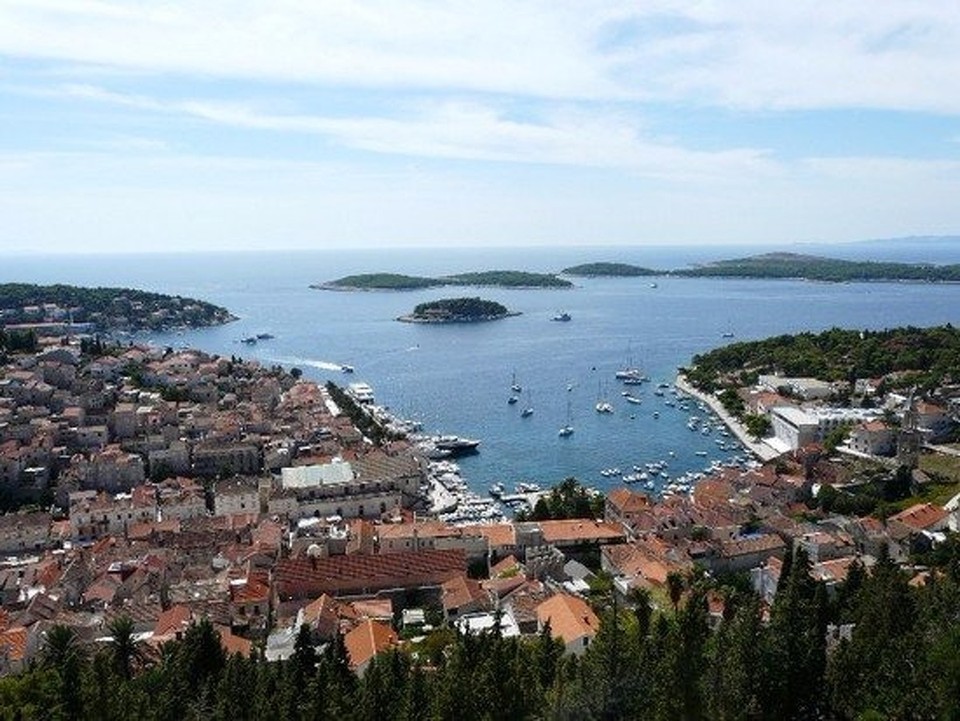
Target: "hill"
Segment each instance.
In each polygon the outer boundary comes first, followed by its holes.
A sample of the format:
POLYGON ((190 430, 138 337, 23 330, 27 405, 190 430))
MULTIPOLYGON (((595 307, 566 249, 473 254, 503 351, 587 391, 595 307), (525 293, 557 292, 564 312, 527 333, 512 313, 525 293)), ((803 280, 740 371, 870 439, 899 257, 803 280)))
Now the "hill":
POLYGON ((27 323, 89 323, 95 331, 114 331, 165 330, 175 328, 197 328, 223 324, 236 319, 227 309, 204 301, 126 288, 99 287, 91 288, 57 284, 46 286, 20 283, 0 284, 0 326, 27 323))
POLYGON ((932 388, 960 379, 960 331, 950 325, 928 328, 909 327, 876 331, 847 330, 836 328, 818 333, 783 335, 758 341, 734 343, 694 357, 686 377, 696 386, 709 391, 725 385, 742 386, 751 383, 757 374, 777 372, 789 376, 815 377, 828 381, 849 381, 856 378, 874 378, 886 376, 894 386, 932 388))

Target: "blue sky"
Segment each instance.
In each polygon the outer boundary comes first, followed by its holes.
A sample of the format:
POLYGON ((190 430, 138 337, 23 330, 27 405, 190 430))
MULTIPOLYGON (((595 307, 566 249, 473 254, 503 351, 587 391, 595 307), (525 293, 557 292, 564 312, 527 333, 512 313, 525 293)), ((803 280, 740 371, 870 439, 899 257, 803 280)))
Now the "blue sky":
POLYGON ((838 3, 762 0, 592 2, 587 0, 424 2, 329 0, 222 1, 0 0, 0 253, 477 245, 610 245, 840 241, 904 235, 946 235, 960 233, 960 5, 940 0, 854 0, 838 3))

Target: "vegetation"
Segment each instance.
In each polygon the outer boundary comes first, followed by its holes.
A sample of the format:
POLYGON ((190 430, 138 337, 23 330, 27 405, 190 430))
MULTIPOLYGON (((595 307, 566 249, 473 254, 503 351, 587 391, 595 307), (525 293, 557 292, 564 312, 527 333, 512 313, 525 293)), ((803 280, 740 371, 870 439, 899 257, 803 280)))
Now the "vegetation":
POLYGON ((489 286, 515 288, 567 288, 572 287, 572 282, 552 274, 548 274, 506 270, 493 270, 495 271, 474 272, 457 274, 444 277, 440 279, 452 285, 477 286, 489 286))
POLYGON ((368 290, 410 290, 430 288, 443 285, 442 281, 432 278, 391 273, 376 273, 372 274, 361 274, 347 276, 322 285, 311 286, 320 289, 345 289, 368 290))
POLYGON ((633 277, 657 275, 663 274, 663 272, 639 266, 624 263, 608 262, 593 262, 574 266, 566 268, 562 271, 563 275, 586 277, 633 277))
POLYGON ((534 508, 527 512, 519 512, 516 517, 518 521, 531 521, 554 520, 577 518, 602 518, 604 513, 605 495, 591 492, 575 478, 570 477, 551 489, 550 493, 539 498, 534 508))
POLYGON ((688 380, 703 390, 710 391, 722 387, 748 385, 758 374, 778 372, 787 376, 808 376, 830 381, 852 381, 857 378, 873 378, 885 376, 888 387, 918 387, 929 390, 960 379, 960 332, 950 324, 926 329, 911 327, 874 331, 845 330, 836 328, 821 332, 779 336, 759 341, 733 343, 694 357, 692 367, 686 373, 688 380))
POLYGON ((791 253, 770 253, 743 258, 719 261, 692 268, 672 271, 674 275, 692 277, 800 278, 810 280, 839 282, 844 281, 880 281, 903 280, 936 282, 960 281, 960 265, 939 265, 864 261, 849 261, 791 253))
POLYGON ((0 285, 0 318, 4 324, 39 322, 46 319, 44 305, 57 306, 57 320, 62 322, 91 323, 99 330, 161 330, 176 327, 202 327, 221 324, 234 320, 233 316, 224 308, 199 300, 124 288, 88 288, 65 285, 40 286, 32 284, 10 283, 0 285))
POLYGON ((147 662, 124 622, 111 624, 114 641, 95 649, 81 644, 74 631, 59 625, 48 630, 40 662, 21 674, 0 679, 0 719, 118 719, 246 721, 336 718, 351 721, 550 719, 723 720, 786 719, 955 718, 960 679, 960 543, 954 535, 926 560, 938 566, 926 586, 914 587, 890 560, 882 557, 868 574, 856 563, 832 599, 809 574, 810 563, 802 550, 786 558, 768 623, 758 599, 734 579, 714 579, 696 574, 671 580, 670 613, 656 611, 647 592, 632 593, 625 603, 609 589, 593 597, 602 620, 599 633, 581 658, 567 657, 548 629, 531 638, 503 638, 495 631, 471 637, 446 629, 429 634, 423 641, 379 656, 360 679, 350 671, 342 637, 315 649, 309 633, 302 629, 291 659, 268 664, 260 657, 227 656, 210 622, 198 622, 147 662), (711 631, 706 600, 708 593, 723 599, 723 614, 711 631), (838 624, 849 624, 845 640, 837 640, 838 624))
POLYGON ((473 322, 495 320, 515 314, 499 303, 474 297, 462 297, 436 300, 418 304, 410 315, 401 317, 399 320, 411 322, 451 323, 460 322, 473 322))
POLYGON ((567 288, 572 286, 571 282, 556 275, 507 270, 463 273, 436 278, 388 273, 364 274, 347 276, 321 285, 311 286, 318 289, 393 290, 411 290, 445 286, 486 286, 516 288, 567 288))

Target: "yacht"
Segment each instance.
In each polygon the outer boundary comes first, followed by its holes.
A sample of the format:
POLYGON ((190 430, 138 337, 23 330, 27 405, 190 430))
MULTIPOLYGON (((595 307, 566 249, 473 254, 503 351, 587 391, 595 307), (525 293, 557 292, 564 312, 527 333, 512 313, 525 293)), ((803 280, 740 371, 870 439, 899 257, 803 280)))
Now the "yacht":
POLYGON ((442 451, 447 451, 452 455, 462 455, 472 453, 476 453, 480 444, 480 440, 465 438, 453 435, 444 435, 437 437, 434 441, 434 447, 442 451))

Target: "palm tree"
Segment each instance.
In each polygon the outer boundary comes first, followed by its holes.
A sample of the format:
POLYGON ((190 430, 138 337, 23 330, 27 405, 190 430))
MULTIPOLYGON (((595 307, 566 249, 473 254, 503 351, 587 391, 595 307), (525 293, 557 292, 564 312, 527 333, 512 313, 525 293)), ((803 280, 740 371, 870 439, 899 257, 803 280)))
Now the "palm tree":
POLYGON ((129 616, 123 615, 113 620, 109 626, 110 630, 113 662, 118 674, 126 680, 130 680, 134 660, 140 657, 134 636, 134 624, 129 616))

